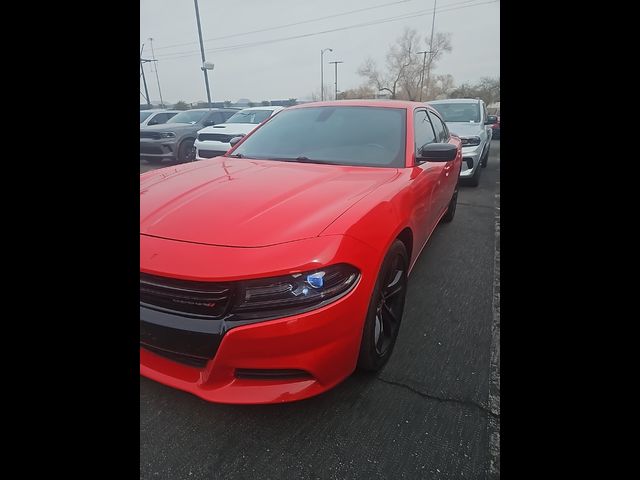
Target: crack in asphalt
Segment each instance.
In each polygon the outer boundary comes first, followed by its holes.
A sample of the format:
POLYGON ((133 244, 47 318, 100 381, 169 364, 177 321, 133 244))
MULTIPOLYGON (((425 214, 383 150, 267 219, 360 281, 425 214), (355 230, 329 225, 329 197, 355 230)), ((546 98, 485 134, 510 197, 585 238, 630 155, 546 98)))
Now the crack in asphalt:
POLYGON ((399 382, 383 378, 378 376, 376 379, 384 383, 400 387, 408 390, 424 398, 437 401, 443 403, 452 403, 469 407, 475 408, 487 415, 494 418, 499 418, 499 416, 488 408, 471 400, 463 400, 452 398, 445 398, 426 393, 404 383, 399 382))

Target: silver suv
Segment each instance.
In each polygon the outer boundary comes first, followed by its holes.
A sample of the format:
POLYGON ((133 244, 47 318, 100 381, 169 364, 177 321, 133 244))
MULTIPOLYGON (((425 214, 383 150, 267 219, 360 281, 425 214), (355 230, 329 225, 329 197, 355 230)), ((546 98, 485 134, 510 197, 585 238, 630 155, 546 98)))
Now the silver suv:
POLYGON ((485 103, 479 99, 448 99, 428 102, 428 104, 435 108, 441 115, 451 133, 460 137, 462 141, 463 164, 460 174, 461 182, 473 186, 478 186, 482 167, 486 167, 489 155, 492 132, 491 128, 487 123, 487 111, 485 103))

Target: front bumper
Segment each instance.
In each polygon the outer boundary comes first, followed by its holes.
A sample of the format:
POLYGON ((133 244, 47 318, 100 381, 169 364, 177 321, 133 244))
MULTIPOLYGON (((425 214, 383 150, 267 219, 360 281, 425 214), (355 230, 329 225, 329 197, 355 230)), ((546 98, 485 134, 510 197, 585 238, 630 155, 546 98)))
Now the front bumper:
POLYGON ((463 147, 462 150, 463 161, 462 162, 462 167, 460 173, 460 178, 467 178, 473 176, 477 168, 479 168, 480 158, 481 160, 484 145, 482 142, 480 145, 471 147, 463 147))
POLYGON ((292 261, 304 270, 345 261, 361 269, 361 277, 353 289, 342 298, 319 309, 292 316, 237 326, 221 321, 193 320, 180 316, 163 314, 141 307, 140 312, 141 329, 140 374, 164 384, 189 392, 211 402, 242 404, 276 403, 300 400, 324 392, 348 377, 356 367, 363 327, 381 256, 366 245, 351 238, 335 235, 267 247, 249 249, 195 245, 141 236, 141 270, 157 275, 170 273, 179 278, 214 280, 204 274, 204 270, 218 271, 220 280, 229 281, 232 273, 242 276, 243 265, 256 267, 268 259, 275 269, 292 261), (271 377, 253 378, 241 375, 239 371, 266 371, 297 371, 304 374, 287 378, 271 377), (191 355, 197 357, 193 363, 167 353, 180 354, 179 349, 187 342, 191 355), (305 265, 296 258, 304 250, 318 252, 311 265, 305 265), (170 249, 172 258, 181 258, 181 270, 168 255, 170 249), (198 262, 198 269, 191 268, 191 260, 198 262))
POLYGON ((204 160, 218 156, 224 155, 231 147, 229 143, 225 143, 217 141, 205 140, 206 141, 196 140, 194 144, 196 151, 196 160, 204 160))
POLYGON ((175 160, 177 157, 177 141, 174 139, 150 139, 140 138, 140 159, 158 159, 160 160, 165 159, 175 160))

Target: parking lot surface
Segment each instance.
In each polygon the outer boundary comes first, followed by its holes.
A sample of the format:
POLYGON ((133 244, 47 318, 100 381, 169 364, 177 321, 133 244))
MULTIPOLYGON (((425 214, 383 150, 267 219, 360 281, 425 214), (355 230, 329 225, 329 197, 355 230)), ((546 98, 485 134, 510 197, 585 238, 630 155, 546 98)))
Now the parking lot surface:
MULTIPOLYGON (((405 312, 395 350, 387 366, 375 376, 357 372, 336 388, 315 398, 289 404, 257 406, 236 406, 212 404, 188 394, 140 377, 140 477, 145 479, 254 478, 268 479, 423 478, 461 479, 499 478, 499 326, 494 297, 497 277, 494 273, 499 222, 500 141, 493 140, 488 166, 483 170, 479 187, 461 187, 455 221, 437 228, 411 273, 405 312)), ((140 161, 140 173, 156 167, 140 161)))

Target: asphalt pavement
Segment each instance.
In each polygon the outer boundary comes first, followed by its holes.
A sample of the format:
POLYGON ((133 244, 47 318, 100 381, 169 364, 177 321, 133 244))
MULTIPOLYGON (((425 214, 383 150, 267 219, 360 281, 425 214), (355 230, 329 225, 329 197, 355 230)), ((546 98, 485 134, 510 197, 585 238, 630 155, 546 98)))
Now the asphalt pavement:
MULTIPOLYGON (((499 304, 499 267, 499 213, 500 141, 493 140, 487 168, 483 169, 479 187, 461 187, 455 221, 437 228, 415 266, 410 279, 404 318, 392 358, 384 369, 374 376, 357 372, 330 392, 307 400, 290 404, 255 406, 233 406, 208 403, 196 397, 140 377, 140 477, 146 479, 257 479, 401 479, 405 478, 466 479, 499 478, 499 304)), ((141 160, 140 173, 151 168, 141 160)))

